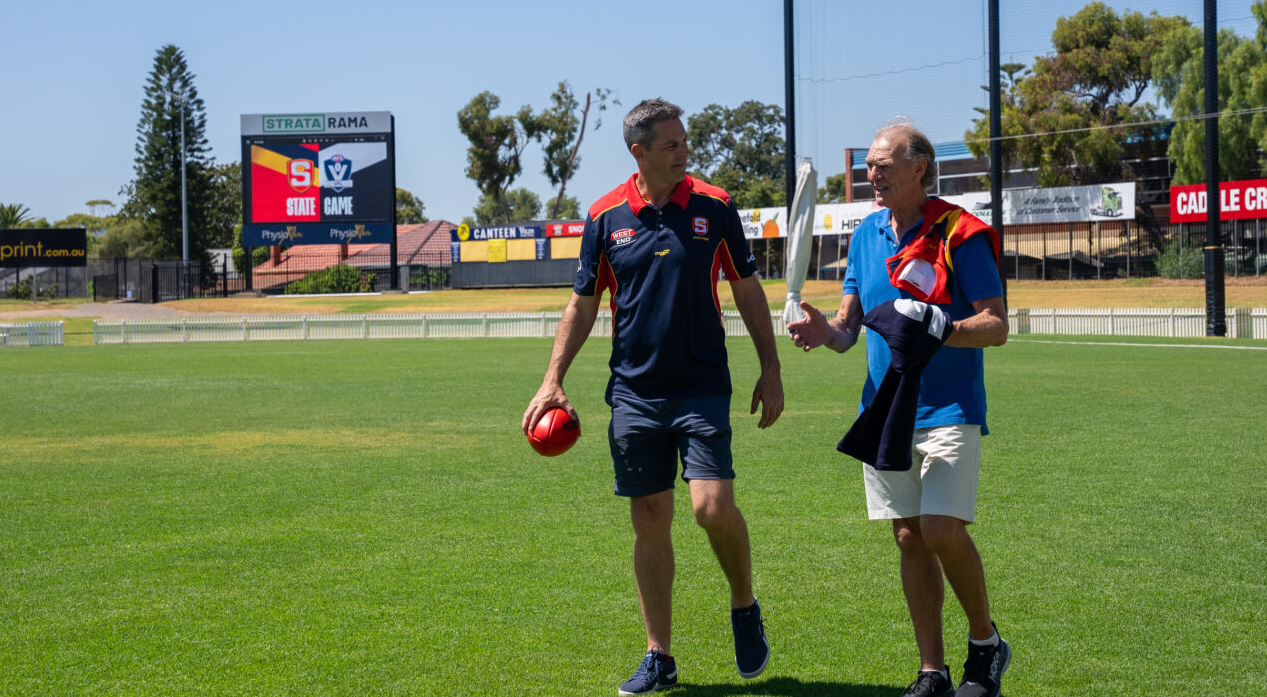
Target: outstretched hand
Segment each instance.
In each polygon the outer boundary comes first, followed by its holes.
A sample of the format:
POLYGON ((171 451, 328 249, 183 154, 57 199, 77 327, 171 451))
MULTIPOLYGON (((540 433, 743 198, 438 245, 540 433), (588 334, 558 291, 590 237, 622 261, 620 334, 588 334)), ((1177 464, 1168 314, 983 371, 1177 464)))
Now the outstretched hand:
POLYGON ((804 318, 787 324, 787 330, 791 336, 796 346, 807 352, 815 348, 826 344, 829 338, 829 329, 825 315, 809 303, 803 301, 798 305, 805 314, 804 318))

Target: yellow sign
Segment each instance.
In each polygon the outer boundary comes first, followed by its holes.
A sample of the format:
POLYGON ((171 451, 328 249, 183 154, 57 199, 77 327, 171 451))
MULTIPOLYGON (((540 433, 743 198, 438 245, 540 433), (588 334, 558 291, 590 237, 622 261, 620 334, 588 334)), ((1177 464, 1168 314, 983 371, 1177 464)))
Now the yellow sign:
POLYGON ((825 215, 823 221, 824 229, 831 231, 833 222, 832 218, 830 214, 825 215))
POLYGON ((470 236, 470 226, 464 223, 458 226, 458 236, 459 240, 464 242, 469 240, 470 236))
POLYGON ((488 249, 487 254, 489 263, 502 263, 507 261, 507 240, 502 238, 488 240, 487 245, 488 249))

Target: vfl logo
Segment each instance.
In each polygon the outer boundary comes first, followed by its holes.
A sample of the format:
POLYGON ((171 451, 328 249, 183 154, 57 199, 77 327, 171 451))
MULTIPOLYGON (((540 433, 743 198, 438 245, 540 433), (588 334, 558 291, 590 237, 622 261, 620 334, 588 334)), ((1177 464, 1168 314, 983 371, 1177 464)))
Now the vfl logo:
POLYGON ((610 239, 614 247, 633 242, 635 235, 634 229, 624 228, 611 233, 610 239))
POLYGON ((656 253, 653 254, 658 257, 667 255, 670 251, 670 249, 664 249, 666 250, 654 252, 656 253))
POLYGON ((288 182, 292 189, 300 193, 305 192, 314 182, 314 164, 312 160, 298 159, 293 159, 288 161, 287 165, 288 175, 288 182))
POLYGON ((350 188, 354 185, 350 177, 352 169, 352 164, 350 160, 339 154, 335 154, 325 163, 326 185, 330 186, 336 192, 340 192, 345 188, 350 188))

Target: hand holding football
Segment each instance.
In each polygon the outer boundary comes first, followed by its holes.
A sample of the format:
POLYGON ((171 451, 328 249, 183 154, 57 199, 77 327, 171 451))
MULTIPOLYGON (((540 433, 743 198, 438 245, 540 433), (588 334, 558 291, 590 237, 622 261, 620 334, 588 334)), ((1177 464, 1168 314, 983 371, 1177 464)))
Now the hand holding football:
POLYGON ((579 422, 571 418, 567 411, 561 408, 555 407, 546 412, 538 421, 528 434, 528 439, 533 449, 543 456, 556 456, 568 450, 578 440, 580 433, 579 422))

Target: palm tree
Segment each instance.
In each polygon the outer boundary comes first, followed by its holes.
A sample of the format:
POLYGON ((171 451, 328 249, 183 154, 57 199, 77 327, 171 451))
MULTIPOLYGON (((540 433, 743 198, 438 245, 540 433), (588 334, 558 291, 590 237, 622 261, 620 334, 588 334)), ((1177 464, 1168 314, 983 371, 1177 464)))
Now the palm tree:
POLYGON ((17 228, 21 223, 30 219, 29 210, 27 207, 21 204, 13 203, 15 204, 8 204, 0 205, 0 228, 17 228))

